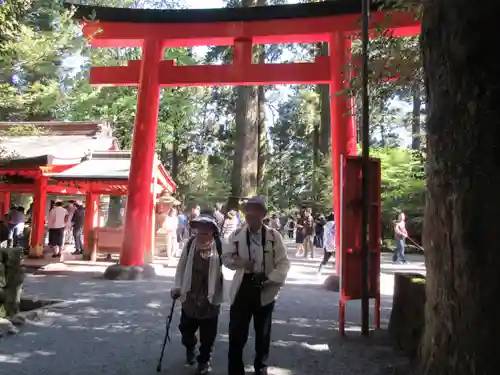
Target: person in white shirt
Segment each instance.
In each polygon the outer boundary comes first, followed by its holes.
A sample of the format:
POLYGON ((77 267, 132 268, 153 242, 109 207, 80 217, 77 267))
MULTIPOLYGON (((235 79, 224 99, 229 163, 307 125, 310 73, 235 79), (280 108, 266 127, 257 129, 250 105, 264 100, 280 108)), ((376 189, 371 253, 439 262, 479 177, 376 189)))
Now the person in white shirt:
POLYGON ((278 231, 279 232, 281 228, 281 224, 277 214, 273 214, 271 217, 271 219, 269 225, 270 227, 278 231))
POLYGON ((163 230, 166 234, 166 255, 169 259, 173 256, 177 254, 179 246, 177 242, 177 233, 178 221, 177 212, 176 208, 172 207, 169 211, 163 223, 163 230))
POLYGON ((64 243, 67 244, 72 244, 74 243, 72 218, 75 211, 76 211, 77 207, 74 200, 70 200, 67 205, 66 209, 68 213, 68 219, 66 224, 65 235, 64 243))
POLYGON ((68 211, 64 208, 61 200, 57 200, 53 208, 49 211, 48 218, 49 240, 49 245, 52 249, 53 253, 52 257, 59 257, 61 254, 61 249, 63 245, 64 239, 65 228, 69 217, 68 211))
POLYGON ((398 216, 397 220, 394 223, 395 242, 396 246, 393 255, 393 263, 400 263, 405 264, 407 263, 404 252, 405 250, 405 241, 408 236, 408 233, 406 229, 405 223, 405 219, 406 219, 405 215, 402 211, 398 216))

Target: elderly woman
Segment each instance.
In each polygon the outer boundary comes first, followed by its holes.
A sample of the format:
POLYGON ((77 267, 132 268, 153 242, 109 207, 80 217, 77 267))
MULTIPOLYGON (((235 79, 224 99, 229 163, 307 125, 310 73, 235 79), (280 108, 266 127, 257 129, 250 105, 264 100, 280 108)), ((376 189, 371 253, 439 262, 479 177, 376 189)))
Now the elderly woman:
POLYGON ((186 349, 186 361, 189 366, 198 362, 197 374, 204 375, 210 372, 210 360, 217 335, 219 314, 223 296, 223 281, 221 255, 222 247, 219 235, 219 227, 214 217, 205 214, 193 218, 190 223, 192 229, 196 229, 195 233, 188 241, 182 251, 175 275, 175 286, 171 291, 172 298, 182 300, 182 309, 179 329, 182 336, 182 342, 186 349), (198 358, 196 358, 195 353, 197 343, 196 332, 199 331, 200 345, 198 358))

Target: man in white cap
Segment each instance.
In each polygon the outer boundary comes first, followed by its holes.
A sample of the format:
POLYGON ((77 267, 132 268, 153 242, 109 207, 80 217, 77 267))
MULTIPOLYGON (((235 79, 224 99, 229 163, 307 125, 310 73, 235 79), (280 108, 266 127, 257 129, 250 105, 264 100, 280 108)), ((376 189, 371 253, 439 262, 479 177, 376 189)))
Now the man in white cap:
POLYGON ((176 271, 175 278, 175 287, 170 291, 173 299, 179 298, 182 303, 182 310, 179 328, 182 336, 182 343, 186 349, 186 361, 188 365, 193 365, 197 360, 198 364, 197 374, 202 375, 208 374, 211 370, 210 365, 211 357, 218 330, 218 319, 223 298, 223 281, 221 255, 222 247, 219 235, 219 227, 214 217, 206 214, 202 214, 192 219, 190 225, 195 234, 188 240, 182 251, 176 271), (200 343, 199 354, 197 358, 195 353, 197 342, 196 333, 199 329, 200 343))
POLYGON ((255 348, 254 369, 256 375, 267 375, 267 359, 269 355, 271 336, 272 315, 277 296, 286 279, 290 264, 282 237, 278 231, 264 225, 263 221, 267 213, 267 208, 264 197, 251 197, 244 206, 246 224, 231 234, 225 246, 222 259, 225 266, 235 271, 230 291, 230 299, 231 305, 230 312, 229 335, 228 375, 244 375, 243 351, 248 338, 250 321, 254 319, 255 339, 255 348))

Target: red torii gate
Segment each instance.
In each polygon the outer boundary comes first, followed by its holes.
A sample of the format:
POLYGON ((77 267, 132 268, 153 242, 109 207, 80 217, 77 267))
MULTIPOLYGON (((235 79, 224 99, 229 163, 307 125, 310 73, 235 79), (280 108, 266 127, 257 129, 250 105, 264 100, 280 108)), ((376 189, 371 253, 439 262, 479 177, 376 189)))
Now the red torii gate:
MULTIPOLYGON (((97 47, 142 47, 142 59, 128 62, 127 66, 111 67, 92 67, 89 80, 95 85, 137 85, 139 89, 132 152, 125 234, 120 261, 121 266, 143 265, 148 219, 147 201, 151 193, 150 177, 152 173, 158 117, 160 88, 171 86, 252 85, 287 84, 329 84, 332 128, 332 149, 334 210, 336 217, 340 218, 340 165, 341 155, 357 155, 356 126, 350 117, 346 98, 338 95, 347 80, 343 75, 343 68, 347 61, 351 46, 349 37, 359 32, 360 5, 351 1, 340 1, 247 8, 192 10, 158 10, 130 9, 78 6, 75 17, 83 19, 84 35, 91 38, 91 45, 97 47), (252 47, 256 44, 311 43, 329 42, 329 56, 319 56, 311 63, 271 64, 257 64, 252 61, 252 47), (175 47, 210 46, 215 45, 234 46, 233 64, 213 66, 177 66, 173 60, 164 60, 164 49, 175 47)), ((395 36, 406 36, 419 34, 420 27, 413 15, 406 12, 378 12, 375 4, 371 17, 373 26, 390 26, 395 36)), ((337 229, 337 241, 340 241, 340 224, 337 229)), ((337 251, 337 268, 339 264, 337 251)))

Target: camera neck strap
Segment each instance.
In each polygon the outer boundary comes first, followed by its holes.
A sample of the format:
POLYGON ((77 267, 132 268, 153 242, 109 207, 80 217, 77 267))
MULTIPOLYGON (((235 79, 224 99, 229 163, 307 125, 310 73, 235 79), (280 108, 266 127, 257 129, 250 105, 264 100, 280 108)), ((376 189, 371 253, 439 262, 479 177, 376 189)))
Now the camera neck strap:
MULTIPOLYGON (((261 238, 262 258, 262 262, 263 272, 265 272, 265 265, 266 267, 265 259, 265 255, 266 235, 266 230, 265 226, 261 226, 261 238)), ((249 228, 247 228, 246 238, 246 242, 247 246, 249 260, 251 260, 255 257, 252 257, 251 244, 251 237, 252 235, 249 228)))

